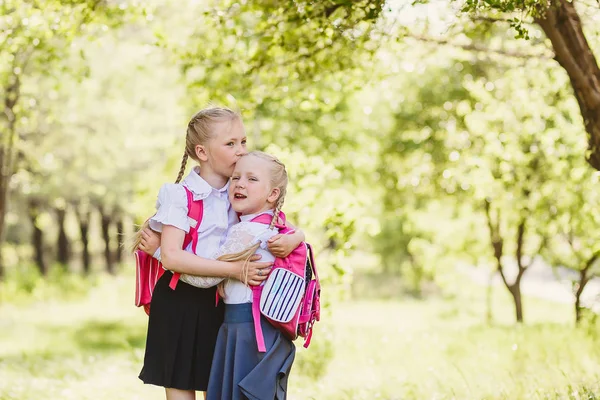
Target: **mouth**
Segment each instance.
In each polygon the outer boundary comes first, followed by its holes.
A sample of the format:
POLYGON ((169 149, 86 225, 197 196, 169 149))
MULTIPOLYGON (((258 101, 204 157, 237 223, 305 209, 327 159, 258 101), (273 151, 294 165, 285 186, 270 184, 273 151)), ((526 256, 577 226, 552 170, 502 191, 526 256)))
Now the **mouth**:
POLYGON ((234 193, 234 199, 238 199, 239 200, 247 198, 247 196, 240 193, 234 193))

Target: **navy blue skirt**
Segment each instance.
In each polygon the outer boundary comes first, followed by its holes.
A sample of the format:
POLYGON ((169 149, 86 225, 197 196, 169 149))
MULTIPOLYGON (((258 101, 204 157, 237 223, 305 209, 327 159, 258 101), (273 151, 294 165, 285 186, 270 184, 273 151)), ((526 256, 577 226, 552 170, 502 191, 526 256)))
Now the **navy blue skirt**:
POLYGON ((218 332, 223 321, 224 307, 222 301, 217 308, 215 304, 216 287, 205 289, 195 287, 179 280, 175 290, 168 287, 173 273, 166 271, 156 284, 153 294, 149 318, 144 363, 139 377, 144 383, 176 389, 206 391, 218 332))
POLYGON ((263 353, 258 352, 252 314, 252 303, 245 304, 226 304, 224 322, 219 331, 211 371, 207 395, 207 400, 220 400, 224 399, 239 400, 249 399, 254 400, 285 399, 287 395, 287 386, 289 374, 295 357, 295 345, 262 317, 261 322, 267 352, 263 353))

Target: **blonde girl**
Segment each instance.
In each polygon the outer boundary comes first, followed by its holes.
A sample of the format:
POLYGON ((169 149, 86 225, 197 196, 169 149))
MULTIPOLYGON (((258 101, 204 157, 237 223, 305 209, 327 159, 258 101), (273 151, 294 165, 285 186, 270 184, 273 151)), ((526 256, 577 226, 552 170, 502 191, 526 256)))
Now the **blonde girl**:
MULTIPOLYGON (((223 296, 225 304, 225 313, 224 322, 219 330, 207 394, 208 400, 233 399, 286 399, 288 377, 295 355, 295 345, 265 320, 261 321, 267 352, 262 354, 258 351, 252 314, 252 290, 239 279, 228 279, 224 281, 223 296)), ((246 262, 257 253, 265 261, 274 261, 274 255, 268 250, 268 241, 278 235, 278 230, 274 226, 284 203, 288 179, 285 167, 277 158, 264 153, 255 151, 241 157, 232 175, 229 196, 233 208, 240 216, 241 222, 233 226, 228 233, 226 241, 217 254, 218 259, 234 262, 242 261, 246 262), (264 212, 272 216, 271 225, 266 225, 251 220, 264 212)))

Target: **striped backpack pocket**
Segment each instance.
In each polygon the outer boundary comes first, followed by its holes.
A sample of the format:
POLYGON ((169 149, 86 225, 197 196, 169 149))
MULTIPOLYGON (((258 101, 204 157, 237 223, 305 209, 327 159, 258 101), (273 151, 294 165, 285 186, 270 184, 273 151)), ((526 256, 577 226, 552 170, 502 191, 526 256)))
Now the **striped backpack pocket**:
MULTIPOLYGON (((296 340, 299 336, 304 338, 304 347, 308 347, 311 341, 314 323, 320 320, 320 296, 321 288, 315 264, 311 246, 307 243, 303 242, 285 258, 276 258, 272 269, 264 285, 252 287, 253 297, 253 304, 252 308, 257 344, 259 352, 266 352, 262 328, 260 322, 261 314, 272 325, 280 331, 290 340, 296 340)), ((261 214, 251 221, 268 225, 272 221, 272 216, 268 214, 261 214)), ((293 231, 283 224, 276 224, 280 234, 288 234, 293 231)), ((285 215, 281 212, 279 217, 285 224, 285 215)))
POLYGON ((260 302, 260 310, 263 315, 274 321, 285 323, 290 322, 295 315, 305 291, 305 278, 287 269, 280 268, 273 271, 262 290, 260 302))

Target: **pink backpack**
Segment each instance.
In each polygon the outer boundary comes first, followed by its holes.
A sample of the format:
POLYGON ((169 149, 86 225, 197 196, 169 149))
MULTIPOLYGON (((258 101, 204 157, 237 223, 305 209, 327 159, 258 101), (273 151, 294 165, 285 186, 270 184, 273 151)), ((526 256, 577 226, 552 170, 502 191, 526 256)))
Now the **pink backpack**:
MULTIPOLYGON (((135 305, 138 307, 143 306, 146 313, 149 315, 150 309, 150 305, 155 285, 165 271, 160 262, 151 256, 140 250, 136 250, 134 254, 136 262, 136 284, 135 305)), ((198 240, 198 231, 203 215, 203 200, 194 201, 191 191, 184 186, 187 195, 188 209, 188 217, 197 222, 195 227, 190 227, 189 233, 186 233, 183 244, 183 249, 186 249, 191 242, 195 253, 198 240)), ((170 288, 175 290, 180 274, 174 272, 170 282, 170 288)))
MULTIPOLYGON (((266 351, 260 319, 260 313, 275 327, 291 340, 295 340, 299 336, 305 338, 304 347, 307 348, 310 344, 314 323, 320 320, 320 293, 321 289, 311 247, 308 243, 302 243, 285 258, 276 258, 272 269, 264 285, 252 287, 253 293, 253 304, 252 308, 257 344, 260 352, 266 351)), ((272 218, 271 214, 261 214, 251 221, 270 225, 272 218)), ((292 233, 292 229, 284 225, 276 224, 280 234, 292 233)), ((279 218, 285 223, 285 216, 282 211, 279 218)))

